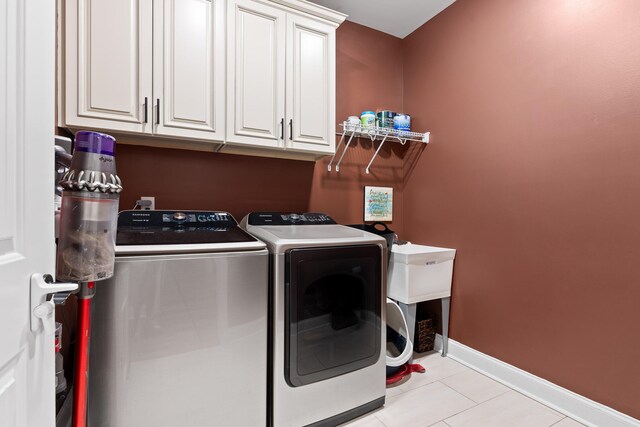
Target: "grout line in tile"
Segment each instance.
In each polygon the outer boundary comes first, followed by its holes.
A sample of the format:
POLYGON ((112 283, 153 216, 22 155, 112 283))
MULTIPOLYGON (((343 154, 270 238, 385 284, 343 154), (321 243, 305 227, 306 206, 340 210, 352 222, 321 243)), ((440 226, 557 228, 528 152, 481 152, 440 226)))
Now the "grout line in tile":
POLYGON ((402 386, 396 386, 392 388, 395 389, 396 387, 399 391, 399 393, 395 396, 387 396, 386 394, 386 390, 390 389, 389 388, 385 388, 385 397, 387 398, 396 397, 406 392, 400 387, 402 386))
POLYGON ((510 391, 516 391, 507 386, 506 387, 505 385, 506 389, 490 399, 482 401, 483 402, 477 402, 473 399, 470 397, 464 396, 471 400, 477 403, 477 404, 481 404, 493 399, 501 396, 509 392, 510 391))
POLYGON ((558 422, 562 420, 563 418, 567 418, 567 416, 559 411, 552 408, 546 404, 517 390, 513 389, 511 389, 515 392, 523 396, 528 399, 533 401, 543 406, 554 413, 558 414, 562 417, 558 422))
POLYGON ((437 381, 440 381, 444 379, 450 378, 450 377, 464 373, 464 371, 460 372, 458 372, 441 378, 437 381))
MULTIPOLYGON (((426 385, 432 384, 436 382, 439 382, 447 378, 451 378, 452 376, 464 373, 466 371, 461 371, 446 376, 446 377, 439 378, 435 381, 430 382, 415 388, 410 390, 412 390, 416 390, 421 387, 423 387, 426 385)), ((471 369, 459 362, 454 361, 456 360, 450 359, 452 360, 461 366, 465 367, 463 368, 471 369)), ((428 371, 427 367, 426 369, 425 367, 425 372, 428 371)), ((407 393, 404 390, 403 393, 407 393)), ((487 375, 481 374, 482 375, 486 376, 487 375)), ((407 390, 407 391, 411 391, 409 390, 407 390)))
POLYGON ((474 406, 478 405, 478 403, 466 396, 460 392, 451 387, 444 383, 440 380, 437 381, 437 382, 448 388, 456 393, 469 400, 475 404, 474 406))
MULTIPOLYGON (((464 410, 449 416, 445 419, 440 420, 431 425, 434 425, 442 422, 448 426, 451 425, 445 421, 459 414, 472 409, 479 405, 484 404, 502 396, 508 392, 513 391, 521 395, 526 398, 538 403, 550 410, 560 415, 562 418, 547 427, 551 427, 570 417, 566 416, 545 404, 522 393, 499 381, 493 380, 506 387, 506 390, 499 394, 489 399, 482 402, 477 402, 473 399, 467 396, 444 383, 442 380, 464 373, 465 372, 459 372, 443 377, 438 380, 422 385, 418 387, 406 390, 398 386, 400 391, 397 395, 393 396, 394 398, 411 391, 418 390, 426 386, 437 383, 441 384, 474 403, 474 405, 464 410)), ((494 379, 485 374, 459 362, 455 361, 466 368, 490 379, 494 379)), ((375 418, 383 425, 387 427, 381 419, 374 414, 375 418)))
MULTIPOLYGON (((454 393, 458 394, 473 403, 473 406, 472 406, 449 416, 446 419, 450 418, 456 415, 476 407, 478 403, 471 399, 454 389, 445 384, 440 381, 435 381, 437 382, 453 391, 454 393)), ((445 419, 442 419, 437 422, 445 422, 448 426, 448 423, 446 423, 445 419)), ((434 383, 430 383, 430 384, 434 384, 435 382, 434 383)))
MULTIPOLYGON (((556 411, 544 404, 509 387, 509 386, 504 385, 510 389, 506 392, 496 396, 481 403, 476 404, 476 406, 489 402, 505 394, 509 391, 513 391, 523 396, 528 399, 540 404, 546 408, 550 410, 559 414, 562 418, 552 424, 551 424, 546 427, 551 427, 557 424, 564 419, 569 417, 556 411)), ((472 407, 465 410, 458 413, 458 414, 474 408, 472 407)), ((445 424, 449 425, 446 420, 442 420, 445 424)), ((457 414, 447 417, 447 419, 451 418, 457 414)), ((468 398, 471 400, 473 399, 468 398)))
MULTIPOLYGON (((513 388, 509 385, 495 378, 493 378, 480 371, 475 369, 472 367, 462 363, 458 362, 469 369, 478 373, 501 384, 506 387, 510 390, 515 392, 521 395, 542 405, 548 409, 556 413, 565 418, 571 418, 537 399, 534 398, 520 391, 513 388)), ((487 402, 506 393, 506 392, 486 401, 487 402)), ((553 424, 556 424, 563 420, 561 420, 553 424)))
MULTIPOLYGON (((497 396, 495 396, 481 403, 477 403, 472 407, 466 409, 448 417, 441 421, 445 422, 445 424, 449 425, 446 421, 446 419, 449 419, 461 413, 465 412, 474 408, 477 406, 482 405, 495 399, 507 393, 508 391, 506 392, 501 394, 497 396)), ((514 390, 513 390, 509 388, 509 391, 516 391, 514 390)), ((475 403, 476 402, 469 398, 467 399, 471 400, 475 403)))
MULTIPOLYGON (((435 381, 421 385, 421 386, 405 390, 404 390, 399 394, 404 394, 411 391, 416 390, 418 390, 424 387, 436 383, 434 382, 439 382, 439 380, 437 381, 435 381)), ((397 396, 393 396, 394 398, 399 396, 398 394, 397 396)))
MULTIPOLYGON (((565 416, 559 420, 558 421, 554 423, 550 426, 548 427, 551 427, 555 425, 556 425, 562 421, 567 418, 570 418, 566 416, 565 416)), ((563 415, 562 413, 561 415, 563 415)))
MULTIPOLYGON (((374 414, 374 418, 378 420, 383 426, 387 427, 387 426, 374 412, 373 416, 374 414)), ((384 407, 383 408, 384 410, 384 407)))
MULTIPOLYGON (((397 397, 401 394, 403 394, 410 391, 417 390, 428 385, 429 385, 433 384, 437 382, 441 382, 444 379, 446 379, 459 374, 464 373, 462 372, 458 372, 438 379, 438 380, 428 383, 421 385, 421 386, 409 389, 404 390, 406 389, 400 388, 403 386, 401 385, 399 386, 401 391, 398 395, 391 397, 393 398, 397 397)), ((473 400, 468 397, 463 395, 466 398, 473 401, 473 400)), ((462 394, 455 390, 453 391, 455 391, 460 394, 462 394)), ((405 384, 409 382, 408 380, 405 384)), ((413 375, 414 373, 410 374, 413 375)))
MULTIPOLYGON (((449 378, 456 375, 464 373, 465 372, 459 372, 440 378, 437 380, 430 383, 427 383, 419 387, 408 390, 407 391, 408 391, 415 390, 423 387, 427 385, 432 384, 436 382, 440 382, 445 379, 449 378)), ((468 398, 468 397, 463 395, 463 396, 468 398)), ((406 392, 404 390, 403 393, 406 392)))

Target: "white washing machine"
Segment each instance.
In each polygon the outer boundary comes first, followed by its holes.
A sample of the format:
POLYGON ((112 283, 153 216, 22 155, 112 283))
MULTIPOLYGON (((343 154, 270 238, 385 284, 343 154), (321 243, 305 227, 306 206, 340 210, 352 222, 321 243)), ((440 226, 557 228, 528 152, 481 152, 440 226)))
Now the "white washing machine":
POLYGON ((240 229, 231 215, 225 212, 125 211, 119 214, 114 277, 97 283, 93 306, 90 362, 88 426, 97 427, 176 427, 230 426, 245 427, 265 426, 267 417, 267 373, 268 253, 265 245, 240 229))
POLYGON ((320 213, 290 214, 267 212, 250 213, 243 220, 240 226, 267 244, 270 254, 271 273, 270 294, 269 424, 276 427, 295 426, 335 426, 382 406, 385 400, 385 327, 384 310, 386 282, 386 242, 384 238, 356 229, 336 224, 329 216, 320 213))

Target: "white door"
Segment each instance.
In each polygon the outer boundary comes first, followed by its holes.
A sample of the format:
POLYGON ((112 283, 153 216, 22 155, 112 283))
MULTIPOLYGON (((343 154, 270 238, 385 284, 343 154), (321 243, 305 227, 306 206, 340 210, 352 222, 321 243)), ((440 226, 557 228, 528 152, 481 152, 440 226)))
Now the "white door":
POLYGON ((293 14, 288 14, 287 19, 286 105, 286 115, 288 127, 286 146, 294 150, 335 153, 335 26, 293 14))
POLYGON ((69 127, 151 133, 152 96, 152 0, 75 0, 65 2, 66 11, 65 20, 65 109, 61 125, 69 127))
POLYGON ((0 427, 50 427, 55 425, 54 358, 54 336, 41 331, 33 333, 30 328, 30 274, 54 272, 53 190, 54 70, 54 29, 55 19, 54 2, 47 0, 32 1, 4 0, 0 9, 0 121, 0 427))
POLYGON ((227 59, 228 66, 227 79, 227 141, 266 147, 283 147, 285 130, 284 92, 285 88, 285 39, 286 13, 282 10, 249 0, 230 0, 228 4, 227 59))
POLYGON ((154 33, 153 37, 154 49, 154 133, 162 135, 223 141, 225 120, 225 38, 224 28, 225 20, 224 0, 166 0, 154 3, 154 33))

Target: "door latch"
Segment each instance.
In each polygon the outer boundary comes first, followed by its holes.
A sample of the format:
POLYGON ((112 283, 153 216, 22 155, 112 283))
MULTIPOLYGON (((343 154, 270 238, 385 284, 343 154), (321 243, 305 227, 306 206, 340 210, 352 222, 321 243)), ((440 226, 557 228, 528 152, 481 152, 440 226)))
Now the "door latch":
POLYGON ((55 299, 64 301, 70 292, 78 289, 78 283, 54 283, 51 276, 36 273, 31 276, 30 283, 30 311, 31 315, 30 322, 30 327, 32 332, 37 332, 40 328, 41 323, 46 334, 53 334, 55 329, 54 315, 55 311, 55 299), (49 301, 48 296, 54 294, 53 299, 49 301), (56 296, 57 292, 61 294, 56 296))

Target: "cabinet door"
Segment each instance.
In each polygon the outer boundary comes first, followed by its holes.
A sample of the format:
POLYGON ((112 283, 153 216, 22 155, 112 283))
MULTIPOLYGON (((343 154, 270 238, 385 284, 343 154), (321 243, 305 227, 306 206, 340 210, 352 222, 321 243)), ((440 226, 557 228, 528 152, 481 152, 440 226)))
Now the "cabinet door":
POLYGON ((225 47, 224 42, 224 0, 163 0, 154 5, 154 28, 153 41, 154 45, 153 110, 154 133, 178 137, 217 140, 224 140, 225 77, 224 72, 225 47))
POLYGON ((287 135, 287 147, 296 150, 335 153, 335 27, 315 20, 289 13, 287 17, 286 116, 289 127, 287 135))
POLYGON ((145 96, 151 108, 152 70, 152 0, 77 0, 66 2, 65 45, 65 92, 63 125, 71 127, 83 127, 134 132, 151 132, 151 125, 144 120, 148 116, 145 112, 145 96))
POLYGON ((282 147, 284 135, 285 31, 285 12, 250 0, 230 0, 228 4, 228 34, 227 111, 227 141, 265 147, 282 147))

